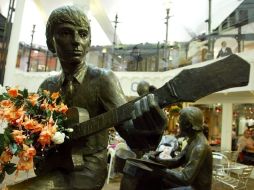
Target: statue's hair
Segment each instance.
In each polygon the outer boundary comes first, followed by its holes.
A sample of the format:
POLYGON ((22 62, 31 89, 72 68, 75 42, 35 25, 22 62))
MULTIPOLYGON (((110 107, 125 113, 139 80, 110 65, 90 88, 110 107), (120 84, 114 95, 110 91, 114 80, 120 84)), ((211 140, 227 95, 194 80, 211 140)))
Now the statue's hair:
MULTIPOLYGON (((200 109, 196 107, 190 107, 192 106, 184 108, 180 111, 180 117, 182 117, 185 121, 185 123, 189 123, 191 128, 196 131, 200 131, 203 130, 203 113, 200 109)), ((181 126, 184 127, 189 127, 188 124, 185 126, 181 126)))
POLYGON ((53 45, 53 40, 54 30, 57 25, 67 23, 79 26, 81 26, 87 29, 89 34, 89 38, 91 39, 91 35, 90 24, 88 19, 84 12, 80 9, 74 6, 62 6, 52 11, 48 19, 46 26, 46 42, 49 50, 55 53, 55 49, 53 45))

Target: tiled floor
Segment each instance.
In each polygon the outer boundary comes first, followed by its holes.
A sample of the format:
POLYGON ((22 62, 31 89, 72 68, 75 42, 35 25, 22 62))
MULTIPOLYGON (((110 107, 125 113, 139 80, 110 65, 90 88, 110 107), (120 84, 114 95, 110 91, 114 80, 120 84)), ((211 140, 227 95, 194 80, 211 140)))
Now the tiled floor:
POLYGON ((120 185, 121 177, 117 177, 113 179, 111 179, 109 184, 105 184, 105 185, 102 190, 119 190, 120 189, 120 185))
MULTIPOLYGON (((120 178, 116 179, 110 180, 110 183, 109 184, 105 184, 104 188, 101 190, 119 190, 120 184, 120 178)), ((213 186, 212 190, 232 190, 232 188, 229 188, 221 184, 216 184, 216 186, 213 186)), ((254 179, 249 179, 247 186, 247 189, 245 190, 254 190, 254 179)))
MULTIPOLYGON (((105 184, 105 185, 102 190, 119 190, 120 188, 120 186, 121 176, 119 176, 113 179, 111 179, 109 184, 105 184)), ((218 185, 214 186, 212 190, 230 190, 230 188, 226 188, 228 187, 221 185, 223 184, 216 184, 218 185)), ((254 179, 249 179, 248 186, 247 184, 247 189, 245 190, 254 190, 254 179)), ((27 177, 27 174, 23 173, 23 176, 22 174, 18 177, 17 181, 22 180, 21 178, 25 178, 33 176, 33 173, 29 173, 27 177)), ((14 179, 13 176, 11 178, 10 176, 8 180, 6 180, 7 184, 14 179)), ((1 189, 1 185, 2 185, 1 183, 0 187, 1 189)))

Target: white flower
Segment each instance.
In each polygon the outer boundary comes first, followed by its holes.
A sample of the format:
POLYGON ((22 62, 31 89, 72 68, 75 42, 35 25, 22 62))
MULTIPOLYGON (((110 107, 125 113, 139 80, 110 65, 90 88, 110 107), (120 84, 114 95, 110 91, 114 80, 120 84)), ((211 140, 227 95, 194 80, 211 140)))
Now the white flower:
POLYGON ((53 137, 52 140, 55 144, 62 144, 64 142, 65 134, 60 132, 56 132, 53 137))
POLYGON ((4 88, 1 84, 0 86, 0 95, 2 95, 2 94, 7 92, 5 86, 4 88))
POLYGON ((4 120, 0 120, 0 134, 3 134, 5 129, 6 127, 7 129, 8 123, 8 122, 4 120))

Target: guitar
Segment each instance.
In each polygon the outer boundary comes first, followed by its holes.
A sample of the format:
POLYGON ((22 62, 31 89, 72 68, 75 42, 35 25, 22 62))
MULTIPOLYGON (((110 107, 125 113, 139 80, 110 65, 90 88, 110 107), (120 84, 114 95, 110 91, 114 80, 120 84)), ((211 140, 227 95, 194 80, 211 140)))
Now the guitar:
MULTIPOLYGON (((187 69, 182 70, 179 74, 155 91, 153 93, 157 100, 160 107, 163 108, 166 106, 179 102, 193 102, 212 93, 234 87, 238 87, 247 85, 249 81, 250 69, 250 64, 240 57, 234 54, 215 61, 202 67, 187 69)), ((134 110, 134 102, 140 98, 127 103, 115 109, 109 111, 84 122, 79 122, 78 110, 71 110, 69 113, 70 123, 75 123, 73 132, 70 138, 75 139, 92 134, 119 124, 132 118, 132 113, 134 110)))

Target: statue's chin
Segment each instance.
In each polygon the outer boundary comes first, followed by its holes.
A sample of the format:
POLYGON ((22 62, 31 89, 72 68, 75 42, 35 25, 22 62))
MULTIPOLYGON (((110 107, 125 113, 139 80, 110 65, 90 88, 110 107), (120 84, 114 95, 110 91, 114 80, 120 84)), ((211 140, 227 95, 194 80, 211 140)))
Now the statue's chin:
POLYGON ((61 65, 65 71, 67 68, 67 70, 71 69, 72 71, 72 69, 77 67, 84 63, 83 59, 82 59, 79 57, 71 57, 73 58, 66 59, 62 59, 60 60, 61 64, 61 65))

